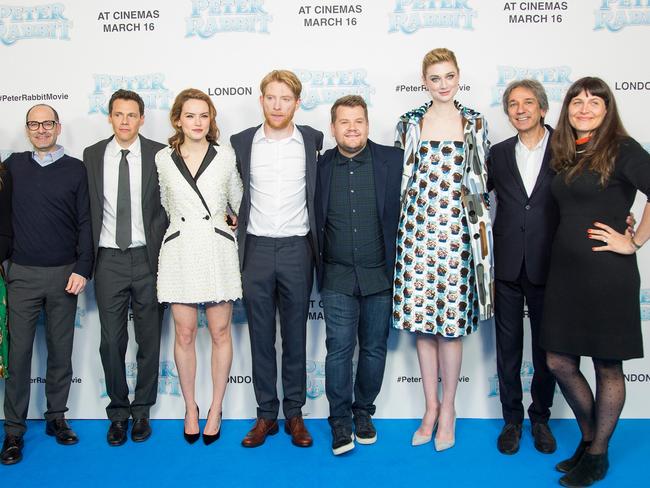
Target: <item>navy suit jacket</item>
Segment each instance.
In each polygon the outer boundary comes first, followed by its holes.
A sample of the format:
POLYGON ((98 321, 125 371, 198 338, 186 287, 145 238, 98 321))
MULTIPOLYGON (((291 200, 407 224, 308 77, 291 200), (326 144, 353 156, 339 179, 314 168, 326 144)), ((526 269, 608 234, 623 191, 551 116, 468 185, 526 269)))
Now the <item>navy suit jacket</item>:
MULTIPOLYGON (((253 137, 261 125, 257 125, 231 136, 230 141, 236 155, 236 164, 242 180, 243 188, 243 197, 237 213, 238 217, 238 230, 237 234, 240 265, 242 269, 244 263, 246 234, 250 213, 251 204, 250 185, 250 169, 253 137)), ((305 125, 296 125, 303 138, 306 161, 306 192, 310 231, 310 240, 315 261, 318 253, 314 212, 314 199, 316 180, 316 164, 322 147, 323 133, 305 125)))
MULTIPOLYGON (((396 250, 396 237, 399 220, 400 208, 400 190, 403 161, 403 151, 395 147, 376 144, 369 140, 368 143, 372 157, 376 200, 379 219, 383 233, 386 265, 386 272, 390 282, 392 282, 396 250)), ((338 152, 336 147, 325 152, 319 160, 316 190, 316 221, 318 233, 318 246, 320 250, 317 269, 318 273, 318 285, 320 290, 323 282, 323 269, 322 265, 326 222, 329 200, 332 165, 338 152)))
POLYGON ((549 166, 551 158, 550 139, 553 128, 546 126, 551 133, 540 170, 532 194, 528 196, 516 163, 515 148, 518 138, 515 136, 493 146, 488 159, 488 189, 495 190, 497 198, 496 218, 493 227, 495 262, 495 278, 499 280, 514 281, 520 276, 523 262, 529 280, 536 285, 542 285, 546 283, 549 268, 552 243, 559 221, 559 212, 555 201, 551 193, 551 183, 555 173, 549 166))

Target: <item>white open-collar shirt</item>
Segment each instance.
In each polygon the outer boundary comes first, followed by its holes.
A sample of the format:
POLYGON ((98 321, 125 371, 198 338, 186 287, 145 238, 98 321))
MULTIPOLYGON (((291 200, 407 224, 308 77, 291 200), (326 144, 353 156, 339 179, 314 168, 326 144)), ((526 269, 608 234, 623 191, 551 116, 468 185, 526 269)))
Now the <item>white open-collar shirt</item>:
POLYGON ((545 128, 544 135, 534 148, 528 149, 518 136, 515 151, 517 166, 528 196, 531 195, 538 177, 542 164, 549 137, 549 131, 545 128))
POLYGON ((309 233, 309 221, 307 205, 306 180, 306 163, 304 141, 301 133, 294 124, 293 133, 289 137, 278 140, 271 139, 266 136, 263 125, 258 129, 253 138, 250 171, 250 184, 251 206, 247 233, 258 236, 277 237, 304 236, 309 233))

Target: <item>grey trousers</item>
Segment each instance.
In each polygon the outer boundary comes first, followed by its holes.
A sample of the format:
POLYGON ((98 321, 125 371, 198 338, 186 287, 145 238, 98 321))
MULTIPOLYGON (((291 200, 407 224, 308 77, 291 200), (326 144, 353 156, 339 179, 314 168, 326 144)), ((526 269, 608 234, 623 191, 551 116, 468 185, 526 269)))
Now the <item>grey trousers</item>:
POLYGON ((46 319, 45 324, 46 341, 48 354, 45 391, 47 403, 46 421, 64 417, 72 376, 72 354, 77 296, 66 293, 65 288, 75 263, 56 267, 42 267, 26 266, 10 263, 7 278, 8 283, 9 327, 9 377, 6 381, 4 407, 5 421, 4 426, 6 434, 23 435, 26 430, 26 424, 30 395, 31 360, 37 322, 41 311, 44 307, 46 319))
POLYGON ((150 407, 156 403, 158 383, 159 361, 163 307, 157 302, 156 287, 156 275, 151 271, 148 260, 146 247, 125 250, 100 248, 98 252, 94 283, 101 328, 100 354, 105 376, 106 389, 110 402, 106 409, 108 418, 113 421, 126 420, 132 415, 134 419, 149 418, 150 407), (133 402, 129 401, 129 387, 127 381, 125 359, 128 342, 127 326, 129 302, 133 312, 135 338, 138 345, 137 357, 137 377, 133 402))

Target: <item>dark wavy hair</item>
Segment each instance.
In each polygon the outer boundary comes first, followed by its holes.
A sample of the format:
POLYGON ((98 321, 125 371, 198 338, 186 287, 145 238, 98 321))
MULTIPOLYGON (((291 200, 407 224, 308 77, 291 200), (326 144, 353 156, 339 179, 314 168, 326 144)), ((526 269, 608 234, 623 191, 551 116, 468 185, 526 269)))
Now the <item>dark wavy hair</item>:
POLYGON ((176 97, 170 112, 170 120, 175 133, 168 140, 169 145, 177 152, 180 153, 180 147, 184 142, 185 136, 181 128, 176 125, 180 119, 183 105, 186 101, 194 99, 206 102, 209 108, 210 125, 206 138, 211 144, 216 144, 219 137, 220 132, 216 123, 216 109, 210 97, 202 91, 194 88, 189 88, 180 92, 176 97))
POLYGON ((557 172, 563 174, 565 181, 569 183, 586 169, 591 170, 600 174, 600 182, 602 186, 606 185, 614 169, 615 161, 621 140, 628 135, 620 119, 613 93, 609 87, 602 79, 595 77, 583 77, 572 84, 569 88, 564 99, 557 126, 551 140, 551 147, 553 156, 551 167, 557 172), (606 113, 600 126, 593 131, 584 152, 576 154, 576 132, 570 124, 568 114, 570 102, 584 91, 589 95, 603 99, 606 109, 606 113))

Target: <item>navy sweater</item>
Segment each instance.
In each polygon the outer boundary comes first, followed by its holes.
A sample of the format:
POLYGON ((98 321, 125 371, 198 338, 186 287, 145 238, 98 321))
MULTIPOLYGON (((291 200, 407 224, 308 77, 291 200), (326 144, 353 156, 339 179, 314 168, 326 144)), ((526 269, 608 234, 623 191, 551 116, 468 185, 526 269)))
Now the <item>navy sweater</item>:
POLYGON ((12 212, 13 246, 11 261, 20 265, 50 267, 76 263, 73 272, 88 278, 91 274, 93 259, 93 250, 86 170, 81 161, 66 155, 55 162, 43 167, 33 160, 31 152, 13 153, 5 162, 12 179, 12 212))

